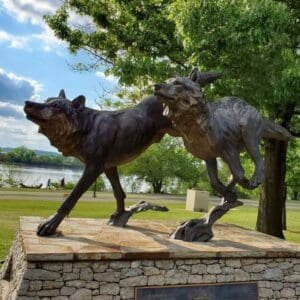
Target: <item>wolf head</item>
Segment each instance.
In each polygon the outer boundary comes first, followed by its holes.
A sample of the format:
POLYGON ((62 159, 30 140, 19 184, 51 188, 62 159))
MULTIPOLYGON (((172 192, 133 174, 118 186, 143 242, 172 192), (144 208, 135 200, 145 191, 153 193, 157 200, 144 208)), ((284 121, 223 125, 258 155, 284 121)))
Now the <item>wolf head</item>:
POLYGON ((85 106, 85 97, 81 95, 77 97, 71 101, 66 98, 64 90, 61 90, 58 97, 53 97, 49 98, 43 103, 38 103, 29 101, 25 101, 24 111, 26 114, 26 118, 39 125, 39 132, 47 136, 52 144, 59 148, 58 145, 63 144, 64 140, 75 132, 79 130, 79 123, 78 116, 79 112, 83 110, 85 106))
POLYGON ((220 73, 212 72, 201 72, 197 69, 195 69, 190 73, 189 77, 181 77, 171 78, 167 83, 155 84, 155 89, 154 94, 165 104, 166 108, 166 114, 168 115, 170 110, 174 112, 175 111, 180 111, 181 113, 189 111, 194 107, 197 106, 205 105, 205 98, 201 88, 206 85, 213 82, 218 79, 222 75, 220 73))

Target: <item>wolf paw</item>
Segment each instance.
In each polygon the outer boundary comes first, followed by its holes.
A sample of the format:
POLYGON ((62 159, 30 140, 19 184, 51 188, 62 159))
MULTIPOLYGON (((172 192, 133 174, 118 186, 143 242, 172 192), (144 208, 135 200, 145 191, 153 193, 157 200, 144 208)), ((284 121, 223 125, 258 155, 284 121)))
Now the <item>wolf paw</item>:
POLYGON ((132 216, 133 212, 131 211, 124 211, 120 212, 116 211, 111 216, 108 222, 108 225, 111 225, 119 227, 124 227, 127 223, 130 217, 132 216))
POLYGON ((56 229, 62 221, 64 219, 64 215, 58 213, 53 216, 49 217, 46 221, 43 222, 38 226, 37 233, 38 236, 46 236, 51 235, 55 233, 56 229))

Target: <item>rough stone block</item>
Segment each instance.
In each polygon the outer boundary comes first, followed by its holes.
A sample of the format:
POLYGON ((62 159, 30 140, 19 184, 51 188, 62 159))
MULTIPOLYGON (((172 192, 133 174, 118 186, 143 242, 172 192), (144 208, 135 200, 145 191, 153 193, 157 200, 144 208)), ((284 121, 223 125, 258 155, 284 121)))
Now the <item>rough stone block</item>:
POLYGON ((91 268, 89 267, 84 267, 86 268, 82 268, 80 272, 80 279, 83 280, 88 281, 92 281, 93 279, 93 272, 91 268))
POLYGON ((76 289, 75 287, 71 287, 65 286, 61 288, 60 293, 62 295, 69 296, 75 293, 76 289))
POLYGON ((120 289, 120 298, 123 299, 133 299, 134 297, 134 288, 132 287, 124 287, 120 289))
POLYGON ((105 284, 101 284, 100 287, 100 294, 116 295, 119 294, 120 287, 119 286, 117 283, 107 283, 105 284))
POLYGON ((148 279, 148 285, 164 285, 165 283, 165 279, 163 275, 152 275, 154 276, 149 276, 148 279))
POLYGON ((91 300, 92 298, 92 294, 91 290, 84 288, 80 288, 82 289, 78 289, 73 295, 71 295, 69 299, 72 300, 91 300))
POLYGON ((155 264, 157 268, 166 270, 171 269, 172 269, 174 265, 174 261, 172 260, 159 260, 155 261, 155 264))
POLYGON ((147 285, 147 276, 137 276, 135 277, 131 277, 123 279, 120 280, 120 287, 138 286, 142 286, 147 285))
POLYGON ((270 280, 281 281, 283 278, 283 272, 278 268, 270 268, 272 269, 267 269, 264 273, 264 277, 266 280, 270 280))
POLYGON ((159 269, 155 267, 150 266, 148 267, 144 267, 143 269, 144 275, 149 276, 153 275, 157 275, 160 274, 160 270, 159 269))

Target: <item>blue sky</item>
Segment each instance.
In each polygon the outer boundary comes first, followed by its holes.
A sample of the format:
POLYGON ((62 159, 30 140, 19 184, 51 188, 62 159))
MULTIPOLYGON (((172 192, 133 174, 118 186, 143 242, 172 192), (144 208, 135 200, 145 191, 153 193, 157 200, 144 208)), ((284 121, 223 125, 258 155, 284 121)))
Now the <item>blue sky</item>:
MULTIPOLYGON (((97 107, 95 102, 108 90, 115 91, 117 84, 117 79, 110 77, 105 77, 103 68, 96 71, 80 73, 72 70, 71 66, 79 62, 91 62, 91 58, 85 52, 80 52, 76 55, 71 55, 64 43, 55 38, 51 30, 43 20, 43 15, 54 12, 61 4, 61 0, 0 0, 0 147, 14 147, 23 145, 33 149, 56 151, 49 143, 47 138, 37 133, 37 127, 25 118, 22 109, 25 100, 42 101, 49 97, 58 95, 59 89, 64 88, 68 99, 72 99, 81 94, 85 95, 87 99, 87 106, 97 107)), ((74 23, 84 24, 91 21, 85 18, 72 15, 74 23)))

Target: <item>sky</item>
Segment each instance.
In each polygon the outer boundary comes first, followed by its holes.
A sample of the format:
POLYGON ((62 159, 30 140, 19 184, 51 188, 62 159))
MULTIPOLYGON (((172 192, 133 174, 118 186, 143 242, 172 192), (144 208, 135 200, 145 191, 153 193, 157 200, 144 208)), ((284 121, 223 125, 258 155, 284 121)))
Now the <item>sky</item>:
MULTIPOLYGON (((91 58, 87 53, 81 52, 75 55, 70 54, 65 43, 56 38, 43 19, 43 15, 53 13, 61 4, 61 0, 0 0, 0 147, 10 147, 25 146, 32 149, 51 151, 57 151, 49 142, 46 137, 38 133, 38 127, 24 117, 23 110, 24 101, 28 100, 42 102, 49 97, 57 96, 61 88, 65 90, 67 98, 71 100, 79 95, 85 95, 89 107, 98 108, 96 101, 107 91, 114 91, 117 86, 117 79, 110 76, 106 77, 103 69, 89 72, 77 72, 72 69, 72 65, 81 62, 92 62, 91 58)), ((86 18, 73 14, 70 19, 76 24, 84 24, 90 21, 86 18)))

